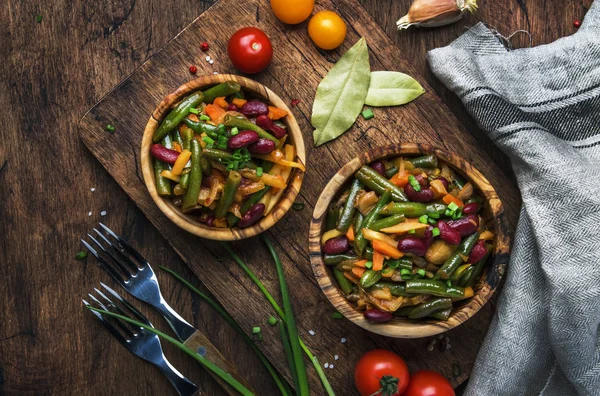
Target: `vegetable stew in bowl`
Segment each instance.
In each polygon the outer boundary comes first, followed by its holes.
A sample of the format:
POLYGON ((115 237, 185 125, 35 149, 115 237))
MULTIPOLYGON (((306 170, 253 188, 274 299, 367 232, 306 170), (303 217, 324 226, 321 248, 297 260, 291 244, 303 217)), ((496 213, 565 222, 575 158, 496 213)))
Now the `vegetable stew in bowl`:
POLYGON ((315 215, 311 227, 311 253, 319 251, 319 258, 312 261, 318 279, 324 269, 329 275, 327 284, 335 286, 338 292, 332 302, 336 305, 342 297, 345 309, 349 306, 371 330, 377 325, 400 320, 418 324, 448 322, 438 333, 455 324, 451 317, 461 311, 482 287, 480 282, 492 253, 497 250, 497 227, 495 216, 502 207, 496 197, 491 208, 488 195, 478 187, 492 188, 477 171, 476 183, 457 170, 455 166, 439 157, 444 156, 441 151, 427 150, 415 145, 402 145, 415 148, 396 153, 384 149, 385 156, 355 160, 342 169, 339 174, 349 167, 352 171, 342 183, 333 181, 337 186, 334 198, 329 198, 320 221, 315 215), (319 230, 318 239, 316 234, 317 222, 319 230))

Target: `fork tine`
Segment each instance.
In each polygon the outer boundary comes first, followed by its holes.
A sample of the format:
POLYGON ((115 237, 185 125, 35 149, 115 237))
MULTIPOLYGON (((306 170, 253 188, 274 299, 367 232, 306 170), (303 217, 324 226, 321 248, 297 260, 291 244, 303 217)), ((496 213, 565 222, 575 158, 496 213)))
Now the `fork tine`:
POLYGON ((154 327, 150 321, 149 321, 145 315, 144 315, 120 296, 118 293, 104 283, 100 282, 101 286, 105 289, 116 298, 125 306, 143 323, 149 326, 154 327))
MULTIPOLYGON (((118 322, 119 326, 123 328, 126 332, 130 333, 130 338, 136 334, 141 330, 139 326, 136 326, 130 323, 116 318, 111 318, 118 322)), ((121 309, 118 305, 114 303, 103 293, 99 289, 95 288, 93 289, 103 298, 107 301, 107 302, 113 309, 117 313, 123 316, 131 317, 121 309)))
POLYGON ((85 240, 81 239, 81 241, 84 245, 96 258, 100 263, 103 269, 109 273, 114 279, 116 281, 124 287, 125 287, 125 283, 122 278, 115 270, 115 269, 106 262, 103 257, 98 254, 95 249, 92 248, 85 240))
POLYGON ((120 244, 123 250, 125 250, 130 254, 134 256, 140 263, 144 268, 150 268, 148 261, 135 249, 124 240, 107 226, 100 222, 100 226, 120 244))
MULTIPOLYGON (((91 313, 95 315, 108 330, 114 335, 117 340, 128 348, 129 348, 127 341, 119 331, 109 322, 105 319, 103 315, 98 312, 90 310, 91 313)), ((91 307, 91 303, 90 305, 86 300, 82 299, 82 301, 86 307, 91 307)))
POLYGON ((112 254, 110 250, 108 250, 97 240, 90 234, 87 234, 98 247, 111 258, 111 261, 117 266, 119 270, 121 270, 123 274, 129 277, 133 276, 132 275, 131 271, 124 267, 122 263, 112 254))
MULTIPOLYGON (((125 332, 126 336, 130 338, 134 336, 134 335, 133 331, 125 326, 122 322, 122 321, 116 318, 110 317, 110 319, 106 318, 104 319, 108 322, 114 322, 125 332)), ((108 307, 106 306, 92 294, 88 293, 88 296, 105 311, 110 311, 108 307)), ((111 306, 115 306, 114 305, 111 301, 107 299, 107 300, 111 306)), ((100 292, 95 288, 93 289, 97 292, 100 292)), ((101 294, 103 293, 98 293, 101 294)))
POLYGON ((131 266, 131 269, 135 269, 135 272, 139 271, 138 267, 128 256, 119 249, 114 246, 100 231, 93 227, 93 231, 106 242, 110 246, 109 250, 105 250, 111 257, 114 260, 121 264, 119 260, 111 254, 112 251, 116 251, 120 257, 124 260, 125 264, 131 266))

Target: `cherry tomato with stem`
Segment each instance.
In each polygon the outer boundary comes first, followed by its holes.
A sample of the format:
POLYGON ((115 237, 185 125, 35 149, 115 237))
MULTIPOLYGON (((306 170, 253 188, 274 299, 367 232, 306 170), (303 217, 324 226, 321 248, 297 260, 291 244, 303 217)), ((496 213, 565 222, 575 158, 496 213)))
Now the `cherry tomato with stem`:
POLYGON ((401 357, 390 351, 382 349, 378 349, 367 352, 360 358, 355 367, 354 378, 356 386, 361 396, 369 396, 373 395, 382 396, 401 396, 409 383, 409 373, 407 365, 401 357))
POLYGON ((229 57, 232 63, 236 68, 244 73, 251 74, 258 73, 267 67, 271 62, 273 51, 271 42, 267 35, 261 30, 255 27, 244 27, 233 34, 228 43, 227 49, 229 57))
POLYGON ((408 386, 403 396, 455 396, 454 390, 448 380, 439 373, 431 371, 424 370, 413 373, 410 377, 408 386))

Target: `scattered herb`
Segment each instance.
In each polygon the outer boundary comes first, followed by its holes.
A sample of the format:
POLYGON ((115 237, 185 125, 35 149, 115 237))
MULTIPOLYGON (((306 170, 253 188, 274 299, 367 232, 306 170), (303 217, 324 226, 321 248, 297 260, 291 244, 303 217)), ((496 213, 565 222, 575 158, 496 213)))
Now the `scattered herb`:
POLYGON ((298 105, 299 104, 301 100, 299 99, 293 99, 290 103, 291 106, 294 107, 298 105))
POLYGON ((306 205, 302 202, 294 202, 292 206, 294 210, 299 211, 303 210, 305 206, 306 205))
POLYGON ((268 324, 272 326, 276 325, 278 322, 278 321, 274 316, 270 316, 268 320, 268 324))
POLYGON ((77 253, 75 257, 78 260, 82 260, 86 258, 87 258, 88 254, 86 251, 81 251, 77 253))
POLYGON ((419 269, 418 271, 417 269, 417 274, 422 277, 424 277, 426 275, 426 271, 423 269, 419 269))
POLYGON ((368 49, 366 39, 362 38, 343 55, 319 84, 312 110, 311 123, 315 130, 313 134, 315 147, 321 145, 338 137, 351 127, 362 110, 369 86, 370 78, 370 70, 368 49))
POLYGON ((204 114, 200 116, 200 120, 205 121, 209 121, 211 120, 210 117, 204 114))
POLYGON ((435 227, 437 228, 433 228, 432 232, 432 236, 435 237, 439 235, 440 235, 440 231, 439 228, 435 227))
POLYGON ((388 71, 377 71, 371 73, 371 77, 369 89, 365 101, 366 105, 379 107, 384 106, 396 106, 405 104, 412 101, 424 93, 425 91, 418 81, 406 74, 398 72, 388 71))
POLYGON ((332 316, 333 319, 342 319, 343 317, 344 316, 340 313, 336 311, 336 312, 333 313, 332 316))
POLYGON ((112 125, 111 124, 107 124, 105 128, 108 132, 114 132, 116 128, 112 125))
POLYGON ((204 41, 206 42, 201 43, 200 47, 203 52, 205 52, 209 50, 209 46, 208 42, 204 41))
POLYGON ((233 127, 230 131, 231 136, 235 136, 235 135, 239 134, 239 129, 237 127, 233 127))
POLYGON ((362 115, 365 120, 369 120, 373 118, 374 117, 374 113, 373 113, 372 109, 367 109, 363 111, 362 110, 362 115))
POLYGON ((199 114, 199 110, 197 108, 191 107, 190 109, 189 107, 189 112, 193 114, 197 115, 199 114))
POLYGON ((419 217, 418 220, 420 223, 427 224, 428 222, 428 217, 427 215, 423 215, 419 217))
POLYGON ((408 180, 410 184, 416 192, 420 192, 421 191, 421 187, 419 182, 413 175, 409 175, 408 180))
POLYGON ((263 168, 261 167, 257 167, 256 170, 256 175, 257 177, 261 177, 263 174, 263 168))
POLYGON ((189 72, 192 74, 196 74, 198 70, 196 66, 192 65, 190 65, 189 68, 189 72))
POLYGON ((44 17, 40 14, 36 16, 36 19, 37 23, 41 23, 43 18, 44 17))
POLYGON ((252 332, 254 334, 259 334, 261 332, 261 328, 257 326, 255 327, 253 327, 252 332))

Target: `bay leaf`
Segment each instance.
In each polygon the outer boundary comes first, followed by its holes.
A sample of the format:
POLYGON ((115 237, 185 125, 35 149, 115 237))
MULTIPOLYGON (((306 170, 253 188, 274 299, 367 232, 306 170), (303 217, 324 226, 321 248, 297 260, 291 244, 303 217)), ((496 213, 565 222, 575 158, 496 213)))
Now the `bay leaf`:
POLYGON ((398 72, 388 71, 377 71, 371 73, 370 85, 365 102, 366 105, 377 107, 386 106, 395 106, 408 103, 422 95, 425 91, 418 81, 406 74, 398 72))
POLYGON ((371 76, 367 43, 362 37, 358 42, 345 53, 332 68, 318 86, 312 111, 311 124, 316 129, 313 133, 314 145, 318 146, 336 138, 349 129, 355 122, 363 107, 368 90, 371 76))

